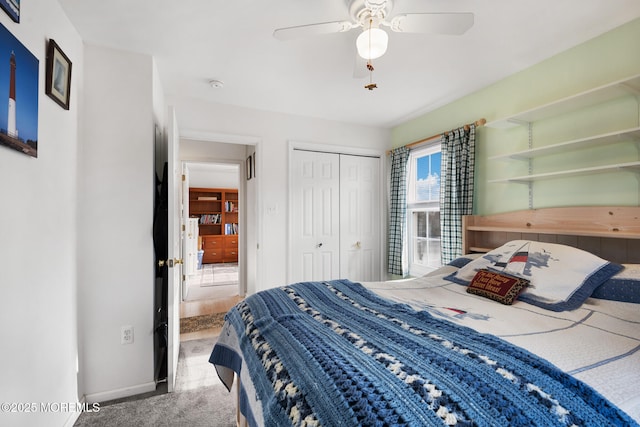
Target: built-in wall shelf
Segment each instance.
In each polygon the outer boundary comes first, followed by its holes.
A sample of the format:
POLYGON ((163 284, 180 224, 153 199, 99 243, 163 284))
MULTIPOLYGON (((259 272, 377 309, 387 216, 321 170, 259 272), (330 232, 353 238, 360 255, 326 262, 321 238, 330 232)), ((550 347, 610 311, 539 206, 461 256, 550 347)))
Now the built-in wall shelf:
POLYGON ((227 262, 238 262, 238 190, 221 188, 189 188, 189 215, 198 219, 199 225, 199 232, 201 248, 203 252, 203 264, 227 262))
POLYGON ((526 125, 529 129, 529 148, 521 151, 493 156, 488 160, 528 160, 529 171, 528 175, 489 180, 488 183, 516 183, 528 185, 529 199, 529 208, 533 208, 533 182, 546 180, 623 171, 640 174, 640 158, 629 162, 608 164, 595 166, 575 167, 570 169, 550 171, 543 173, 534 173, 534 166, 533 159, 565 153, 577 152, 586 148, 605 146, 621 143, 630 143, 635 142, 640 151, 640 115, 636 121, 627 125, 632 127, 555 143, 543 145, 537 144, 533 146, 532 124, 569 113, 579 111, 611 101, 628 97, 635 97, 638 111, 640 112, 640 73, 636 75, 601 86, 498 120, 487 123, 486 127, 504 129, 526 125))
POLYGON ((515 177, 493 180, 488 181, 491 183, 526 183, 543 180, 578 176, 583 175, 591 175, 601 173, 606 173, 620 171, 626 171, 640 173, 640 161, 633 162, 621 163, 594 167, 576 169, 536 174, 526 175, 518 177, 515 177))
POLYGON ((640 142, 640 127, 628 129, 587 137, 536 148, 521 151, 513 153, 490 157, 490 160, 511 159, 527 159, 549 155, 563 153, 585 148, 617 143, 633 140, 640 142))
POLYGON ((506 129, 530 123, 599 104, 629 95, 633 95, 640 96, 640 73, 628 78, 617 81, 576 94, 505 118, 486 123, 485 127, 506 129))

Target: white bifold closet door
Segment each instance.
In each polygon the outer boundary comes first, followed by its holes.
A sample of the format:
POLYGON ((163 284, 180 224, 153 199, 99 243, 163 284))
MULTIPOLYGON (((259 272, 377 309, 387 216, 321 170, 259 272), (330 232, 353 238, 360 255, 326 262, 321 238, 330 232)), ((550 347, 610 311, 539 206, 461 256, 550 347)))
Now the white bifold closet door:
POLYGON ((292 281, 330 280, 339 276, 339 247, 340 241, 339 218, 339 195, 340 181, 339 156, 334 154, 294 150, 292 165, 292 275, 292 281))
POLYGON ((381 252, 380 225, 380 199, 379 158, 345 155, 340 155, 340 277, 356 281, 380 281, 380 256, 381 252))
POLYGON ((380 201, 379 158, 299 150, 294 150, 292 162, 292 257, 292 282, 346 278, 356 281, 372 281, 380 279, 380 201))

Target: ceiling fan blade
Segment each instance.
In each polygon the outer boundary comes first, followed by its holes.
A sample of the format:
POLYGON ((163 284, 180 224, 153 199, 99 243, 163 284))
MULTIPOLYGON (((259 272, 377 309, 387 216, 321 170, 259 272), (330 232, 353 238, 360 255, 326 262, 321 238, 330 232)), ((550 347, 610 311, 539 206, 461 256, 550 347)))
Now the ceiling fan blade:
POLYGON ((330 22, 295 26, 276 29, 273 34, 274 37, 279 40, 290 40, 326 34, 336 33, 349 31, 358 25, 348 21, 333 21, 335 22, 330 22))
POLYGON ((413 13, 411 14, 404 14, 395 16, 390 23, 391 30, 396 32, 459 35, 464 33, 474 25, 474 13, 413 13))

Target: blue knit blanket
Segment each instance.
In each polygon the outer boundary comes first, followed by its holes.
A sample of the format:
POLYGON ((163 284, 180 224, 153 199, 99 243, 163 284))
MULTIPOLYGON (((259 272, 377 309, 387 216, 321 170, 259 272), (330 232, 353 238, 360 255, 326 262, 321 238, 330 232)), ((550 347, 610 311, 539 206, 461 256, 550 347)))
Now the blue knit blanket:
MULTIPOLYGON (((383 299, 356 283, 342 280, 326 282, 307 282, 256 293, 237 305, 226 316, 227 321, 239 335, 238 340, 245 366, 241 366, 230 347, 218 344, 214 348, 209 362, 238 371, 247 368, 263 411, 261 418, 266 426, 304 425, 309 426, 486 426, 493 425, 516 426, 636 426, 636 422, 588 386, 527 351, 493 336, 484 334, 383 299)), ((249 415, 250 424, 256 421, 249 415)))

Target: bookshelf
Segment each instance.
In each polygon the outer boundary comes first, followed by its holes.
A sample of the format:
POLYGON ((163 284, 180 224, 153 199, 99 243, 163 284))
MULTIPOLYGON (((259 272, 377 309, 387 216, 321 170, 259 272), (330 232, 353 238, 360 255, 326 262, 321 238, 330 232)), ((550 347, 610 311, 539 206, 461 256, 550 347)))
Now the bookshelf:
POLYGON ((189 188, 189 217, 199 219, 199 234, 201 238, 201 247, 204 251, 203 263, 238 262, 238 213, 239 205, 237 189, 206 188, 189 188))

